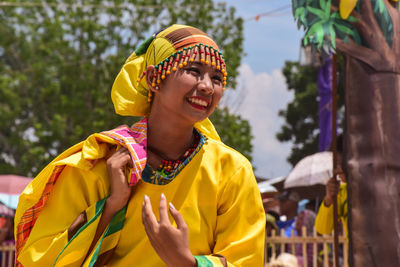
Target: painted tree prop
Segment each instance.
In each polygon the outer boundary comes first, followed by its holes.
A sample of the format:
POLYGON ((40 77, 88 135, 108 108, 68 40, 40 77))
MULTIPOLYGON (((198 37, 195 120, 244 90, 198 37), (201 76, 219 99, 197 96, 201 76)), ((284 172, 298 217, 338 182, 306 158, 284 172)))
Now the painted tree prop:
POLYGON ((293 0, 293 12, 299 26, 303 26, 306 31, 305 41, 327 52, 333 52, 337 49, 345 54, 346 62, 345 73, 346 103, 346 141, 347 152, 346 157, 348 177, 349 208, 350 266, 358 267, 379 266, 400 266, 400 118, 400 15, 398 1, 378 0, 343 0, 339 1, 321 0, 293 0))

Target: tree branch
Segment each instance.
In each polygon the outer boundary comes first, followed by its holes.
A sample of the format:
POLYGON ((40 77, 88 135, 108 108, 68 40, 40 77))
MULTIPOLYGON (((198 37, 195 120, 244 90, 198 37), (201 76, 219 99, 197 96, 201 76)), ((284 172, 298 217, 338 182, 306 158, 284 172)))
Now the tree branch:
POLYGON ((400 74, 400 60, 396 61, 396 57, 392 56, 390 58, 386 58, 379 54, 378 52, 366 47, 358 45, 352 40, 347 43, 342 40, 337 38, 336 41, 336 45, 338 49, 346 54, 363 62, 377 72, 387 72, 400 74))
POLYGON ((356 44, 353 40, 349 39, 350 41, 347 43, 344 41, 338 38, 336 38, 336 45, 338 49, 346 54, 359 60, 365 63, 371 67, 372 69, 376 69, 377 63, 381 61, 381 58, 379 54, 375 51, 369 48, 356 44))
POLYGON ((374 16, 373 8, 372 7, 371 0, 364 0, 366 1, 361 1, 361 15, 366 24, 369 25, 370 30, 368 35, 363 35, 364 40, 365 39, 372 49, 378 52, 382 51, 385 55, 389 49, 390 51, 390 48, 386 41, 385 37, 374 16))
POLYGON ((399 61, 400 59, 400 13, 397 8, 393 7, 392 5, 388 0, 384 0, 387 10, 392 20, 393 30, 392 49, 399 61))

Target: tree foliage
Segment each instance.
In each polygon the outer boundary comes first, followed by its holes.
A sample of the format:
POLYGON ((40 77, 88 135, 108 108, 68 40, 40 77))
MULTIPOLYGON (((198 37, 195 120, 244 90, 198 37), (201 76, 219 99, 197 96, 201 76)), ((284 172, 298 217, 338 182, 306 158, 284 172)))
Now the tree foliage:
MULTIPOLYGON (((70 146, 84 139, 91 133, 114 128, 121 124, 131 124, 134 119, 115 115, 109 95, 111 86, 124 61, 143 40, 153 33, 173 23, 187 24, 199 27, 212 36, 221 47, 227 60, 228 77, 228 86, 233 89, 243 47, 243 20, 236 16, 235 9, 222 3, 217 4, 210 0, 149 0, 79 1, 57 0, 52 1, 40 0, 33 0, 28 3, 21 1, 9 1, 8 5, 0 6, 0 138, 0 173, 15 173, 23 175, 33 175, 55 156, 70 146)), ((229 116, 229 112, 221 112, 225 116, 229 116)))
MULTIPOLYGON (((365 23, 362 20, 363 13, 368 13, 368 11, 361 8, 361 0, 307 0, 292 0, 293 5, 293 14, 298 23, 298 28, 303 27, 306 31, 304 42, 306 45, 310 43, 323 50, 327 53, 335 51, 337 39, 344 41, 346 44, 353 40, 357 45, 369 46, 360 36, 359 29, 359 24, 365 23)), ((371 2, 371 8, 373 8, 374 15, 379 25, 380 30, 384 35, 388 44, 391 45, 393 34, 393 22, 386 6, 385 0, 366 0, 371 2)), ((396 0, 392 0, 392 5, 396 6, 400 8, 396 0)))
MULTIPOLYGON (((280 110, 279 115, 285 119, 285 123, 277 134, 277 139, 282 142, 291 142, 293 145, 290 154, 286 160, 294 166, 299 161, 306 156, 318 152, 319 129, 318 120, 318 101, 317 78, 317 68, 309 66, 302 66, 297 62, 286 61, 282 71, 287 83, 288 90, 293 90, 294 94, 294 100, 287 105, 286 110, 280 110)), ((344 112, 343 85, 339 82, 338 95, 339 95, 338 108, 339 112, 338 117, 338 127, 342 125, 344 112)))
POLYGON ((238 115, 231 114, 226 107, 222 109, 218 109, 211 115, 210 119, 215 126, 220 136, 224 143, 240 152, 245 156, 251 161, 252 159, 251 152, 252 154, 252 148, 251 139, 252 141, 251 128, 249 122, 238 115))

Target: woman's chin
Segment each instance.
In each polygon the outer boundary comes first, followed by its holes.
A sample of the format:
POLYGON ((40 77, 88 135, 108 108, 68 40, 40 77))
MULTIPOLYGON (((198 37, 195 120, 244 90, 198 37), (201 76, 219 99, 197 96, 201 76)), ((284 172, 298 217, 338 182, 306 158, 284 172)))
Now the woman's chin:
POLYGON ((199 122, 204 120, 210 116, 214 110, 216 108, 205 108, 201 109, 199 108, 190 107, 190 110, 188 116, 190 116, 194 122, 199 122))

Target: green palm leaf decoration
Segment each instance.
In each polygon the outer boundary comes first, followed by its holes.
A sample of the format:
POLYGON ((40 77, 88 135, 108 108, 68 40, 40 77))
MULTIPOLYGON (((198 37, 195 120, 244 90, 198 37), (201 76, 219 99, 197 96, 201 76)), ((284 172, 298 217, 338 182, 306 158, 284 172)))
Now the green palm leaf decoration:
MULTIPOLYGON (((342 39, 343 41, 347 42, 351 39, 359 45, 368 46, 368 44, 364 43, 355 27, 352 24, 358 20, 354 17, 350 16, 346 19, 342 18, 337 10, 338 9, 332 9, 332 0, 292 0, 293 14, 299 28, 304 28, 305 32, 304 45, 312 45, 325 52, 326 53, 335 52, 336 48, 336 38, 342 39)), ((371 1, 374 8, 374 15, 385 37, 388 44, 391 45, 393 36, 393 27, 391 19, 385 5, 384 0, 362 0, 365 1, 371 1)), ((356 12, 360 12, 360 0, 359 0, 355 8, 356 12)), ((338 4, 339 1, 334 1, 334 4, 338 4)))
POLYGON ((393 28, 392 21, 384 3, 383 0, 371 0, 374 5, 374 10, 375 18, 380 26, 381 29, 389 45, 391 46, 392 42, 393 34, 393 28))

